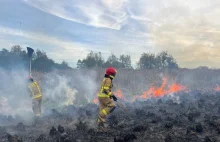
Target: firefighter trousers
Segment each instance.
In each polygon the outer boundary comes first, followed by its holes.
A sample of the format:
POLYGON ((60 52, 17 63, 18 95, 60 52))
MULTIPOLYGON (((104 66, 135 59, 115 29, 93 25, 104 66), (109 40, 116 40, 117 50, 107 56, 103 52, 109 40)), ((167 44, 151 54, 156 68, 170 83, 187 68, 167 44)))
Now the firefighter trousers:
POLYGON ((41 105, 42 99, 38 99, 37 101, 37 99, 33 99, 32 102, 32 109, 35 116, 39 117, 41 114, 41 105))
POLYGON ((114 111, 115 107, 115 105, 111 99, 107 97, 103 98, 99 97, 98 100, 99 98, 99 110, 98 121, 98 125, 103 124, 107 121, 106 120, 107 115, 114 111))

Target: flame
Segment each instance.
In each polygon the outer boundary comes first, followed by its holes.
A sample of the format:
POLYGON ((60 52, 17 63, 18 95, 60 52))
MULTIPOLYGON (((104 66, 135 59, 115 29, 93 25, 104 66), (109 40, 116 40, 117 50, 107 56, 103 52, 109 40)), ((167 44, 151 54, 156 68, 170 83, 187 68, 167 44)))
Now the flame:
POLYGON ((167 92, 170 93, 177 93, 177 92, 186 90, 186 86, 183 86, 179 84, 172 84, 169 91, 167 92))
POLYGON ((169 87, 168 88, 167 90, 166 88, 167 84, 167 80, 168 79, 164 78, 163 79, 162 85, 159 88, 153 85, 151 85, 148 91, 142 92, 144 93, 140 96, 136 95, 132 101, 135 101, 137 98, 146 99, 153 97, 162 97, 169 94, 174 93, 176 93, 182 91, 186 91, 186 86, 184 86, 180 84, 174 83, 169 87))
MULTIPOLYGON (((139 98, 142 99, 146 99, 154 97, 162 97, 166 95, 173 94, 171 93, 176 93, 182 91, 188 91, 186 86, 184 86, 180 84, 174 83, 169 86, 167 84, 167 78, 163 78, 162 81, 163 81, 160 87, 157 87, 152 84, 151 84, 149 89, 146 91, 141 94, 143 95, 135 95, 133 99, 130 101, 134 102, 134 101, 139 98)), ((126 100, 127 101, 125 97, 123 95, 121 90, 118 90, 112 94, 116 95, 115 96, 123 100, 126 100)), ((96 97, 93 101, 96 105, 98 101, 98 100, 96 97)), ((219 92, 220 90, 220 85, 219 87, 219 92)))
POLYGON ((94 104, 98 104, 98 98, 96 98, 93 100, 94 104))
POLYGON ((215 91, 220 91, 220 86, 218 85, 216 85, 215 91))
MULTIPOLYGON (((151 97, 151 93, 152 95, 155 91, 155 87, 153 85, 152 83, 148 91, 143 92, 143 94, 139 97, 141 98, 146 99, 151 97)), ((136 98, 139 96, 136 95, 135 99, 136 98)))
POLYGON ((164 89, 166 84, 167 80, 166 78, 163 78, 163 82, 160 88, 156 89, 154 95, 154 97, 161 97, 165 95, 166 93, 164 89))
POLYGON ((126 100, 121 91, 122 90, 117 90, 117 91, 113 93, 116 97, 122 99, 122 100, 126 100))

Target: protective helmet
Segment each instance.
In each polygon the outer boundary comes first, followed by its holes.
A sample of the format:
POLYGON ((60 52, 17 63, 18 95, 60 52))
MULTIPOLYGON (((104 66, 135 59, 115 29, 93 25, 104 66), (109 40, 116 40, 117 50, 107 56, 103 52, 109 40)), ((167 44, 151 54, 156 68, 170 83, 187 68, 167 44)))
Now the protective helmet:
POLYGON ((110 67, 106 69, 106 73, 104 73, 112 78, 114 78, 117 72, 117 70, 115 68, 111 67, 110 67))

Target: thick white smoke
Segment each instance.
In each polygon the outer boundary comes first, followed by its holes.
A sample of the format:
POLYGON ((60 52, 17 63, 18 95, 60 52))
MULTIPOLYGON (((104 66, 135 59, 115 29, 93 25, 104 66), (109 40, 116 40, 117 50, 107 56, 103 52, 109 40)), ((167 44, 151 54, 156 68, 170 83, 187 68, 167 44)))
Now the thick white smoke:
POLYGON ((73 84, 80 92, 78 94, 83 96, 79 96, 77 97, 81 98, 83 97, 86 101, 86 103, 91 103, 96 95, 98 91, 99 87, 99 82, 97 82, 98 74, 97 70, 78 70, 73 73, 75 74, 70 77, 73 84))
POLYGON ((45 75, 43 80, 40 84, 42 89, 43 97, 43 108, 46 109, 55 109, 60 108, 64 106, 71 105, 73 105, 74 99, 75 101, 75 96, 77 92, 70 84, 68 79, 64 76, 58 75, 56 72, 48 74, 45 75))

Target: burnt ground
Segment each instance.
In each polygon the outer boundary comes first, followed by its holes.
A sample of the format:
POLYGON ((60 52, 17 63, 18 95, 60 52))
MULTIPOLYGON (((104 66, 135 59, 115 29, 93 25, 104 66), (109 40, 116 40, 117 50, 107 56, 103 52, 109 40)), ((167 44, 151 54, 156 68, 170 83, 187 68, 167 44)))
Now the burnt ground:
POLYGON ((174 94, 175 97, 168 96, 161 98, 153 98, 146 101, 142 101, 138 100, 132 103, 124 103, 128 109, 128 112, 124 112, 121 108, 118 108, 110 115, 108 120, 109 124, 109 130, 105 133, 97 132, 94 124, 97 112, 97 105, 93 104, 89 104, 83 107, 79 107, 69 106, 60 112, 53 110, 51 111, 50 115, 44 116, 40 121, 39 119, 38 124, 26 125, 12 117, 0 116, 6 122, 7 120, 8 126, 0 126, 0 140, 4 142, 8 141, 13 142, 87 142, 94 142, 98 141, 107 142, 130 142, 134 141, 141 142, 220 142, 220 93, 215 92, 211 93, 205 92, 202 93, 198 92, 191 92, 189 93, 174 94))

